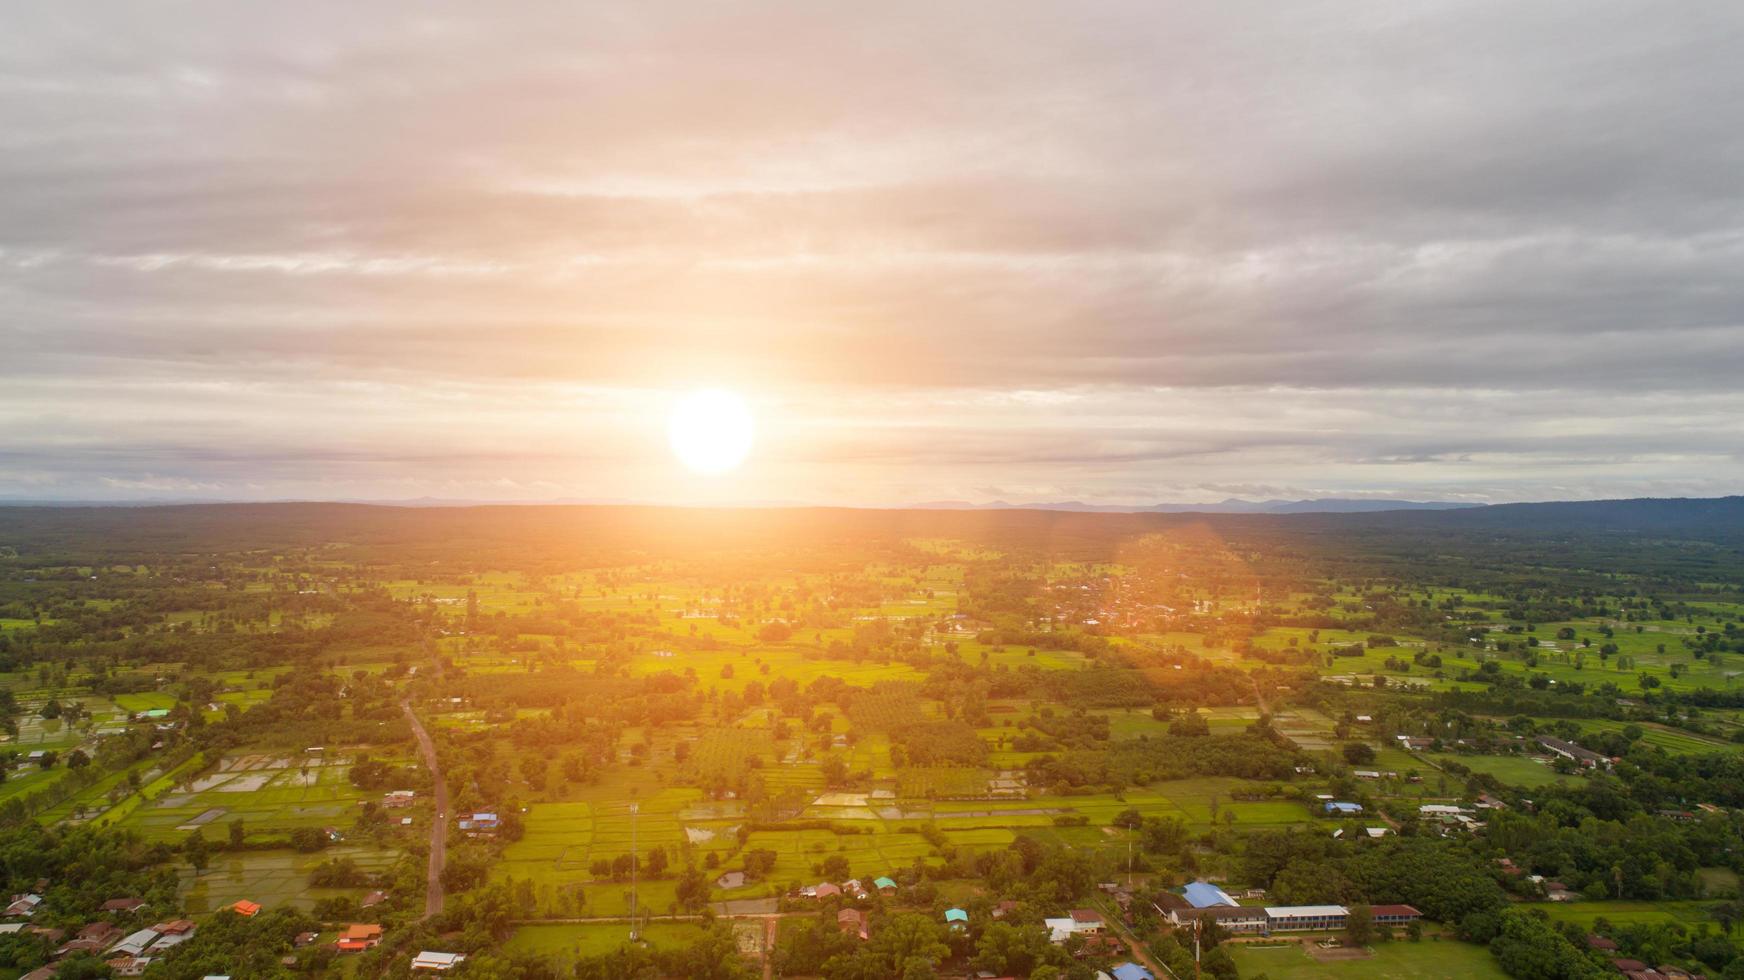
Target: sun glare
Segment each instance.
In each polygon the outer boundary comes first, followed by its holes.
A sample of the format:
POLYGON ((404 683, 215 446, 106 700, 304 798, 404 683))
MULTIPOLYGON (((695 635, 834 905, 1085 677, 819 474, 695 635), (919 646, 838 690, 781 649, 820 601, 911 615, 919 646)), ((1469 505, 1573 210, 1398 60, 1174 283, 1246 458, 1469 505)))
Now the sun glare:
POLYGON ((737 467, 748 455, 754 439, 754 419, 744 400, 732 392, 721 390, 702 390, 686 395, 676 404, 669 419, 668 432, 671 448, 680 462, 694 472, 711 475, 723 473, 737 467))

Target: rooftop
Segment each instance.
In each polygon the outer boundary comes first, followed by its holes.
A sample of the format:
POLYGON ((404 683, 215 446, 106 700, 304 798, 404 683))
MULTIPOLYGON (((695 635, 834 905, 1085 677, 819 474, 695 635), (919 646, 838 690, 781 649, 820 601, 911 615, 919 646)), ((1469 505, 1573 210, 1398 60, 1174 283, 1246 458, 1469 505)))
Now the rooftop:
POLYGON ((1348 910, 1345 906, 1331 905, 1305 905, 1301 906, 1269 906, 1265 908, 1266 915, 1274 917, 1318 917, 1348 915, 1348 910))

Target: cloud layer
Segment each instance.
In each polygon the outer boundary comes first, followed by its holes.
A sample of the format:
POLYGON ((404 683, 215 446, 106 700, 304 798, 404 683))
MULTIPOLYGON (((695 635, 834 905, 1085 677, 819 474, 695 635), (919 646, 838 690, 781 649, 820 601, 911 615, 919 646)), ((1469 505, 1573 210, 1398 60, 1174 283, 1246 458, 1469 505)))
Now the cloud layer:
POLYGON ((1737 492, 1744 478, 1744 144, 1744 13, 1735 4, 987 3, 953 4, 323 4, 21 5, 0 19, 0 497, 407 497, 772 500, 883 504, 947 498, 1125 502, 1366 493, 1479 500, 1737 492), (659 432, 674 393, 702 383, 740 388, 763 425, 755 461, 733 479, 704 485, 675 471, 659 432))

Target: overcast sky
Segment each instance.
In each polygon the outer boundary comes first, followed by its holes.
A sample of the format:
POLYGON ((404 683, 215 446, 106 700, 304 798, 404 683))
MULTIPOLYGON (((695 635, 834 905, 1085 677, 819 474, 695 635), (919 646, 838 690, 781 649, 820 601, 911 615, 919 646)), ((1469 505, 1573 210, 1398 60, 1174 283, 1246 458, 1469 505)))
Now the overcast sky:
POLYGON ((944 499, 1123 503, 1338 495, 1487 501, 1739 493, 1744 469, 1744 6, 1729 2, 1023 3, 252 3, 9 3, 0 25, 0 498, 781 500, 882 505, 944 499), (683 475, 662 433, 672 399, 700 385, 739 390, 758 414, 758 445, 742 470, 718 481, 683 475))

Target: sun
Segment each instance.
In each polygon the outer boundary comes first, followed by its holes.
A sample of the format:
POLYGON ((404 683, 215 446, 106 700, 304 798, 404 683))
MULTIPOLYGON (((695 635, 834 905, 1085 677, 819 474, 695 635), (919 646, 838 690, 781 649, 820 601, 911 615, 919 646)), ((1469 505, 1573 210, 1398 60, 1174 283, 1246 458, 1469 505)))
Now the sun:
POLYGON ((735 393, 717 389, 695 391, 681 398, 673 409, 668 424, 669 441, 675 455, 684 466, 697 473, 711 475, 725 473, 742 463, 751 449, 755 432, 754 418, 744 400, 735 393))

